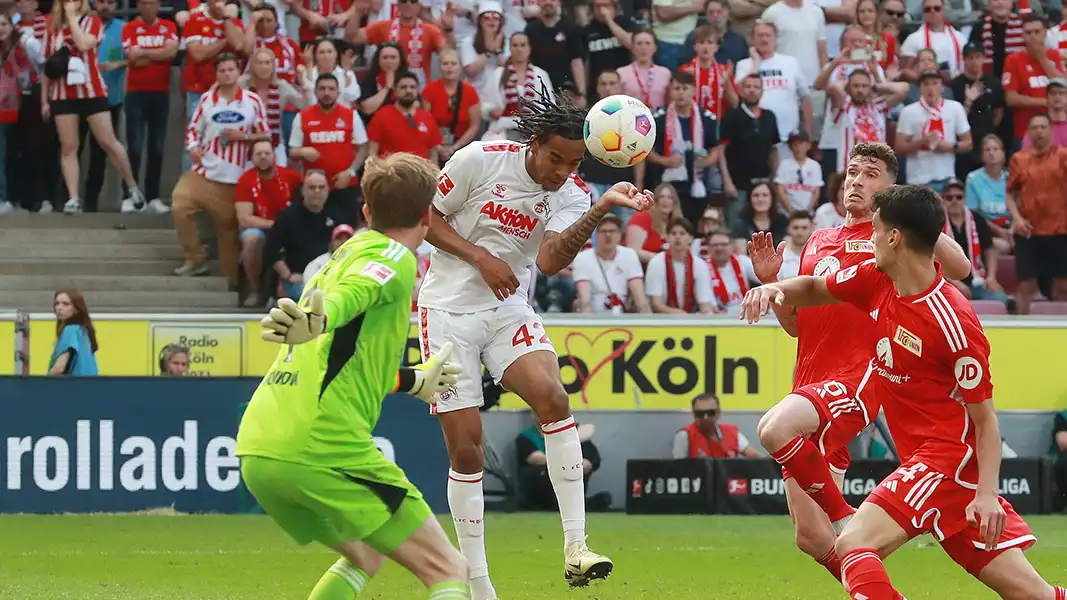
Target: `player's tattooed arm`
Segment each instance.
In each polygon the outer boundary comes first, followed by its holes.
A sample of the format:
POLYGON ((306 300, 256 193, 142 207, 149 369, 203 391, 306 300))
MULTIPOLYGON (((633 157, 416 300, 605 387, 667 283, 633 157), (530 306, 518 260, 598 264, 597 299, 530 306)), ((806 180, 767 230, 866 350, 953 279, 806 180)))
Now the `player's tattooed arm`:
POLYGON ((594 204, 584 215, 563 231, 558 233, 552 232, 546 233, 538 252, 537 265, 541 272, 547 275, 553 275, 570 265, 589 239, 607 211, 594 204))

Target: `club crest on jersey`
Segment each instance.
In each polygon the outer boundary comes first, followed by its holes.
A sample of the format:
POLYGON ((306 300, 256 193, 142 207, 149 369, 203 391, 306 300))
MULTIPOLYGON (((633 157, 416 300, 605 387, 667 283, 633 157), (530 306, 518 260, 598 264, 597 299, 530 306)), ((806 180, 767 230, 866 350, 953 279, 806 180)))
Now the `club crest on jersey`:
POLYGON ((453 182, 450 178, 447 173, 442 173, 439 178, 438 191, 444 196, 449 194, 453 190, 455 186, 453 182))
POLYGON ((495 196, 502 199, 504 198, 507 190, 506 186, 500 184, 496 184, 491 194, 495 196))
POLYGON ((916 335, 899 325, 894 336, 893 341, 907 350, 919 357, 922 357, 922 340, 916 335))
POLYGON ((874 254, 874 246, 872 241, 868 240, 847 240, 845 247, 846 253, 867 253, 874 254))
POLYGON ((382 285, 386 283, 396 275, 396 271, 389 267, 381 263, 372 261, 367 263, 360 272, 360 274, 375 280, 382 285))
POLYGON ((547 217, 550 210, 550 204, 548 200, 548 196, 546 195, 534 205, 534 212, 539 215, 547 217))
POLYGON ((833 256, 826 256, 818 261, 815 266, 813 272, 813 276, 826 276, 837 272, 840 268, 840 262, 838 258, 833 256))

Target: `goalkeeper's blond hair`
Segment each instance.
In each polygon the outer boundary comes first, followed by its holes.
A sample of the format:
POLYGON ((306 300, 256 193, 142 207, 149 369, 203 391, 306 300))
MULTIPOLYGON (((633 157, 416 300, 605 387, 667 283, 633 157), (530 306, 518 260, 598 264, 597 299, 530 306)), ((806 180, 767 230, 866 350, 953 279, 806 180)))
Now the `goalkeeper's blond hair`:
POLYGON ((425 217, 434 197, 437 188, 440 171, 436 165, 428 160, 408 153, 395 153, 383 159, 368 160, 361 183, 361 187, 366 203, 371 228, 378 231, 413 228, 418 225, 425 217))

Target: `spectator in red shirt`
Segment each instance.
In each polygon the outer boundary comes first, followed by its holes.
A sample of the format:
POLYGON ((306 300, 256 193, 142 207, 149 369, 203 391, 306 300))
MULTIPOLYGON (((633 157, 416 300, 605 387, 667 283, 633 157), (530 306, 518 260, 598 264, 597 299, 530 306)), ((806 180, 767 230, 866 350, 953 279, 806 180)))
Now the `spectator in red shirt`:
POLYGON ((461 64, 458 52, 450 48, 440 51, 438 59, 441 78, 430 82, 422 92, 423 105, 434 117, 440 130, 443 141, 438 155, 442 162, 447 161, 455 151, 470 143, 479 132, 481 124, 481 111, 480 98, 477 90, 471 83, 461 80, 461 64))
POLYGON ((666 250, 667 226, 676 217, 681 216, 681 210, 677 192, 672 184, 664 182, 655 188, 654 194, 655 202, 649 210, 637 212, 630 218, 625 231, 625 245, 637 251, 639 258, 644 266, 657 254, 666 250))
POLYGON ((169 108, 171 64, 178 51, 178 32, 176 24, 171 21, 159 18, 160 0, 137 0, 139 16, 125 25, 122 31, 122 41, 128 64, 126 106, 126 139, 131 167, 135 177, 139 175, 147 135, 147 158, 143 183, 146 197, 150 199, 149 208, 156 212, 168 212, 169 208, 160 200, 160 183, 169 108))
POLYGON ((360 146, 367 143, 367 133, 359 116, 354 110, 338 103, 339 88, 337 78, 329 73, 319 76, 316 91, 317 103, 302 110, 294 121, 292 135, 289 142, 291 160, 303 160, 305 169, 323 171, 330 186, 330 191, 326 208, 335 221, 342 223, 357 224, 359 219, 356 173, 361 165, 360 146))
POLYGON ((397 152, 406 152, 437 162, 438 158, 438 148, 443 140, 435 118, 426 110, 415 105, 418 95, 418 77, 409 71, 396 75, 396 103, 379 109, 368 126, 368 156, 383 158, 397 152))
POLYGON ((252 144, 252 158, 253 166, 238 179, 234 192, 234 200, 241 241, 243 267, 250 286, 249 294, 242 304, 247 307, 261 306, 264 300, 260 293, 263 252, 267 232, 273 225, 278 213, 290 204, 294 194, 300 187, 302 180, 301 174, 293 170, 276 164, 273 145, 265 139, 252 144))
POLYGON ((443 32, 436 25, 424 22, 419 16, 422 7, 418 0, 397 0, 397 17, 391 20, 375 22, 346 36, 346 40, 356 45, 372 44, 379 45, 387 41, 397 42, 407 58, 411 71, 415 73, 419 89, 428 81, 433 55, 449 44, 443 32))
POLYGON ((89 0, 65 0, 54 4, 45 44, 46 56, 51 57, 65 47, 70 51, 64 72, 52 73, 56 78, 47 77, 43 80, 42 103, 42 115, 53 118, 60 142, 60 165, 70 197, 64 206, 64 212, 81 213, 83 205, 78 193, 80 179, 78 150, 79 146, 79 119, 86 119, 92 135, 121 174, 130 191, 128 201, 141 208, 146 204, 133 176, 126 150, 116 137, 112 122, 107 90, 100 71, 97 49, 103 34, 102 24, 99 18, 90 14, 89 0))
MULTIPOLYGON (((13 161, 9 170, 12 195, 25 209, 50 213, 58 175, 59 165, 54 126, 50 121, 42 118, 41 103, 41 64, 37 64, 30 78, 30 86, 24 90, 16 126, 12 136, 19 141, 15 149, 17 160, 13 161)), ((37 0, 16 0, 12 16, 23 34, 32 35, 44 51, 44 41, 49 18, 40 12, 37 0)))
POLYGON ((1012 108, 1013 120, 1013 142, 1014 151, 1020 149, 1031 118, 1035 113, 1047 111, 1046 88, 1050 79, 1065 76, 1062 58, 1057 50, 1045 48, 1046 25, 1041 18, 1032 13, 1022 17, 1024 49, 1009 55, 1004 62, 1003 84, 1005 93, 1005 103, 1012 108))
MULTIPOLYGON (((185 25, 192 15, 203 13, 207 10, 207 3, 200 0, 170 0, 170 4, 174 11, 175 21, 179 29, 183 29, 185 25)), ((225 7, 225 12, 226 18, 237 18, 239 14, 239 7, 236 2, 231 4, 227 3, 225 7)))
POLYGON ((355 13, 356 5, 348 0, 304 0, 293 2, 290 6, 292 13, 302 19, 298 35, 302 45, 310 44, 320 37, 340 38, 344 36, 344 28, 355 13))
POLYGON ((360 82, 360 96, 358 109, 362 117, 369 121, 376 111, 383 106, 395 102, 394 90, 397 73, 408 71, 408 65, 406 57, 398 44, 391 42, 385 42, 377 47, 367 72, 360 82))

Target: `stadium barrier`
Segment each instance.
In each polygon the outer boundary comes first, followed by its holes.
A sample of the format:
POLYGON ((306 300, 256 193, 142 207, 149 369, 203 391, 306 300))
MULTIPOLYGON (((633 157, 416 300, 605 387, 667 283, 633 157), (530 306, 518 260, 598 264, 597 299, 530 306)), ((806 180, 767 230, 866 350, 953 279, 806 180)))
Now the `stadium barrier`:
MULTIPOLYGON (((545 315, 546 331, 557 347, 562 377, 576 409, 688 409, 690 399, 699 392, 714 392, 730 410, 766 410, 792 389, 796 342, 773 324, 747 325, 727 317, 610 316, 545 315)), ((158 352, 168 343, 179 342, 192 348, 191 374, 205 376, 263 376, 278 353, 278 346, 259 340, 260 324, 246 315, 104 314, 94 318, 100 343, 97 359, 103 376, 158 376, 158 352)), ((991 367, 996 385, 998 409, 1022 410, 1061 410, 1067 403, 1067 378, 1050 376, 1062 368, 1059 352, 1033 352, 1034 348, 1067 348, 1067 319, 1011 318, 982 319, 992 346, 991 367)), ((29 324, 17 324, 15 313, 0 314, 0 375, 22 373, 45 374, 55 337, 54 316, 44 313, 30 315, 29 324), (15 346, 23 340, 29 348, 15 346), (16 371, 16 359, 23 359, 16 371)), ((408 342, 407 363, 419 362, 418 330, 413 322, 408 342)), ((525 408, 524 403, 512 394, 504 394, 500 405, 505 408, 525 408)))
MULTIPOLYGON (((628 460, 626 476, 629 490, 626 500, 626 512, 633 514, 713 514, 746 515, 788 514, 781 468, 772 459, 734 459, 628 460)), ((1000 494, 1008 500, 1020 514, 1046 514, 1051 512, 1054 486, 1050 461, 1043 458, 1016 458, 1002 460, 1000 494)), ((858 506, 877 485, 900 465, 896 461, 867 459, 853 461, 845 477, 843 491, 850 505, 858 506)))

